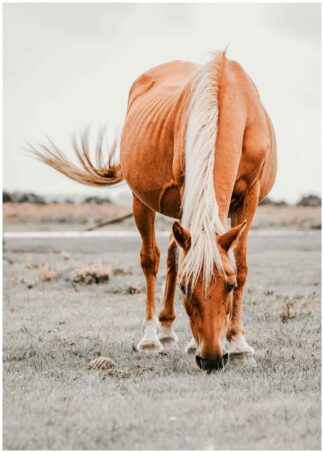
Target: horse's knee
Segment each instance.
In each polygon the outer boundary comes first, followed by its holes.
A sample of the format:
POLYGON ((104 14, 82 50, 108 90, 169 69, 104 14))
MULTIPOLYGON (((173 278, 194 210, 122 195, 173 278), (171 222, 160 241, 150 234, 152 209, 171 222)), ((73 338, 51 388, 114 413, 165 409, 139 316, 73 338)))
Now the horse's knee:
POLYGON ((152 273, 152 272, 155 268, 155 262, 156 262, 155 258, 155 254, 153 253, 147 254, 149 253, 141 253, 140 258, 141 256, 141 265, 144 273, 152 273))
POLYGON ((156 275, 158 270, 160 254, 159 248, 158 250, 157 246, 154 250, 148 251, 142 251, 140 256, 141 258, 141 264, 143 271, 145 275, 156 275))

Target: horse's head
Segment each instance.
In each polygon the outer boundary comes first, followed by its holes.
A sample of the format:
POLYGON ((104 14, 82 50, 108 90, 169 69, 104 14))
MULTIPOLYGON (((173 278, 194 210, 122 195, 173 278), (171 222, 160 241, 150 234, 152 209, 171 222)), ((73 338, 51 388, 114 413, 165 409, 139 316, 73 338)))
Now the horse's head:
MULTIPOLYGON (((214 269, 214 277, 211 283, 206 288, 204 284, 202 271, 192 288, 190 282, 186 282, 184 276, 180 277, 180 288, 183 294, 183 302, 190 320, 190 326, 198 347, 196 358, 197 365, 202 369, 221 369, 228 361, 228 354, 225 350, 226 333, 228 328, 229 316, 233 301, 233 292, 237 284, 235 265, 233 259, 232 250, 239 236, 246 226, 246 221, 221 235, 216 235, 215 239, 221 260, 223 269, 219 270, 215 264, 214 269)), ((185 265, 185 259, 190 250, 191 244, 191 234, 180 223, 176 221, 173 226, 173 231, 174 237, 178 245, 183 249, 184 255, 184 267, 185 265)))

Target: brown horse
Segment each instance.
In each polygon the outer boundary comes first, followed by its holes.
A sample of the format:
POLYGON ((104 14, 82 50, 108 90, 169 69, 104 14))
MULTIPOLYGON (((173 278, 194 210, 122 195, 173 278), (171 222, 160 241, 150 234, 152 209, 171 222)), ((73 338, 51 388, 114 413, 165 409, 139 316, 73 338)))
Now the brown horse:
POLYGON ((132 85, 129 96, 128 108, 120 144, 121 165, 113 165, 110 157, 107 165, 102 162, 102 140, 98 146, 96 166, 90 160, 86 137, 82 142, 81 150, 74 145, 81 167, 70 162, 54 144, 34 151, 40 159, 65 175, 84 184, 100 186, 112 185, 125 179, 133 192, 133 211, 136 224, 142 238, 141 265, 146 278, 147 292, 144 338, 138 343, 138 350, 162 350, 165 342, 178 342, 172 326, 175 318, 174 302, 177 278, 183 295, 183 302, 189 317, 193 338, 186 350, 197 349, 196 362, 201 369, 221 368, 227 363, 229 354, 253 354, 254 350, 245 341, 242 317, 242 295, 247 276, 247 234, 258 204, 270 191, 276 176, 276 144, 273 126, 252 80, 238 63, 227 58, 224 52, 217 52, 211 61, 204 65, 180 61, 175 61, 158 66, 144 73, 132 85), (160 255, 155 238, 154 224, 156 211, 178 220, 174 222, 168 249, 166 283, 163 303, 157 320, 155 316, 155 287, 160 255), (232 228, 227 230, 227 218, 231 219, 232 228))

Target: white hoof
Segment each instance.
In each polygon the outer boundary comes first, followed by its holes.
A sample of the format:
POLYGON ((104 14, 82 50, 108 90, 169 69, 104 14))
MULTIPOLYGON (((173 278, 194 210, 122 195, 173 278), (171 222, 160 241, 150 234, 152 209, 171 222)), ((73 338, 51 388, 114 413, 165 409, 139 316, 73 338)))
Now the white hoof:
POLYGON ((162 325, 160 323, 158 337, 161 342, 164 343, 178 343, 179 340, 177 335, 174 331, 172 327, 162 325))
POLYGON ((138 343, 137 347, 137 351, 140 352, 159 352, 163 351, 163 347, 159 340, 156 341, 152 340, 147 340, 144 338, 138 343))
POLYGON ((245 354, 254 355, 255 351, 253 347, 249 346, 245 339, 244 335, 240 335, 233 339, 230 343, 229 353, 234 355, 235 354, 245 354))
POLYGON ((161 352, 163 349, 163 347, 159 340, 157 333, 156 321, 154 320, 150 320, 145 322, 145 331, 144 336, 137 346, 137 349, 140 353, 141 351, 150 352, 148 351, 157 352, 161 352))
POLYGON ((197 348, 197 344, 195 339, 193 337, 186 347, 184 351, 188 354, 192 354, 196 352, 197 348))

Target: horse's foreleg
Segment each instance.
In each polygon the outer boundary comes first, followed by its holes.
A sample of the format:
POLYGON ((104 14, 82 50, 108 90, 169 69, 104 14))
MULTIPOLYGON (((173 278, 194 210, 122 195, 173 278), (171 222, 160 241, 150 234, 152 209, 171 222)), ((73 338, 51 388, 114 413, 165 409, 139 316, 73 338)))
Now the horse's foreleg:
POLYGON ((165 343, 173 343, 178 341, 177 335, 173 332, 173 323, 175 319, 175 313, 174 304, 176 287, 177 271, 177 246, 173 237, 173 235, 170 235, 167 258, 167 272, 166 279, 163 302, 159 315, 160 326, 159 329, 159 339, 165 343))
POLYGON ((156 277, 158 270, 160 258, 160 253, 156 243, 154 227, 155 219, 155 212, 146 206, 134 196, 133 209, 135 222, 142 238, 141 259, 141 266, 146 279, 146 313, 144 322, 145 330, 144 336, 136 348, 140 351, 143 350, 152 350, 161 351, 163 348, 158 338, 157 331, 158 323, 155 317, 155 295, 156 277))
POLYGON ((254 353, 254 349, 248 345, 245 339, 242 315, 242 306, 244 286, 247 278, 248 269, 247 262, 247 238, 249 229, 258 204, 260 189, 260 185, 258 181, 246 192, 241 207, 231 214, 232 224, 232 228, 247 219, 247 227, 242 233, 236 248, 235 249, 235 255, 237 270, 237 288, 235 288, 233 298, 233 304, 231 312, 229 327, 227 334, 227 337, 231 344, 230 347, 230 353, 234 354, 247 353, 254 353))

